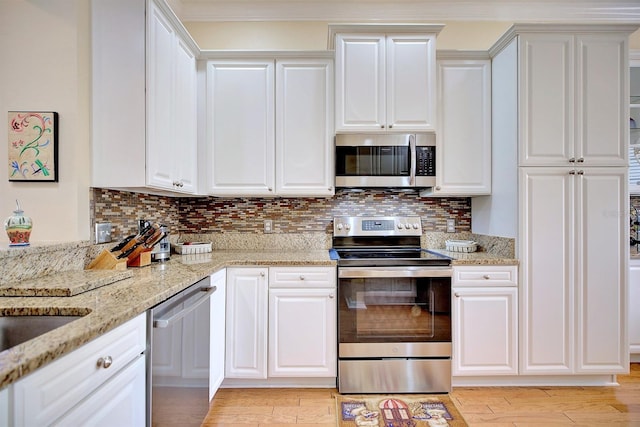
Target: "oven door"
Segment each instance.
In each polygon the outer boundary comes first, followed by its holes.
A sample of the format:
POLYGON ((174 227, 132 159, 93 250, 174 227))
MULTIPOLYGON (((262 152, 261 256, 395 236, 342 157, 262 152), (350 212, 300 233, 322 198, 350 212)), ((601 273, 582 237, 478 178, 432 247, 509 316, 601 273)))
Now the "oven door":
POLYGON ((340 358, 405 357, 442 357, 447 358, 451 356, 451 267, 338 267, 338 341, 340 358))

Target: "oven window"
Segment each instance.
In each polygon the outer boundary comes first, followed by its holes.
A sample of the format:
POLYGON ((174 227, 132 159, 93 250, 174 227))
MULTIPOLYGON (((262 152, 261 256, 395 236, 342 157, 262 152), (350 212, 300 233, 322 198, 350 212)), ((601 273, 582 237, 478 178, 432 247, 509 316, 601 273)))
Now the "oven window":
POLYGON ((338 322, 340 343, 379 343, 402 342, 447 342, 451 340, 451 313, 450 278, 356 278, 356 279, 339 279, 339 303, 338 322))
POLYGON ((410 148, 407 146, 336 146, 336 175, 341 176, 410 176, 410 148))

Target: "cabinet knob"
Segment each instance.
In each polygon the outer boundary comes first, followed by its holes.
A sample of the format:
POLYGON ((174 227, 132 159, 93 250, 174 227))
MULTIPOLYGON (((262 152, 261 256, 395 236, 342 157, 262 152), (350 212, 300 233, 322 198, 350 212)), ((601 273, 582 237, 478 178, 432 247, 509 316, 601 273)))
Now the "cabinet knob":
POLYGON ((488 275, 484 275, 483 277, 485 280, 489 280, 490 278, 491 277, 487 274, 488 275))
POLYGON ((269 186, 268 191, 271 192, 272 190, 271 186, 270 188, 269 186))
POLYGON ((382 130, 383 129, 385 128, 385 125, 382 125, 380 126, 382 130))
POLYGON ((582 158, 579 158, 575 161, 578 163, 584 163, 584 158, 580 157, 582 158))
POLYGON ((571 158, 567 161, 569 161, 569 163, 575 163, 576 161, 576 159, 575 158, 571 158))
POLYGON ((265 273, 264 272, 260 272, 260 276, 263 277, 265 277, 265 273))
POLYGON ((389 129, 393 128, 393 125, 389 125, 388 127, 389 129))
POLYGON ((97 364, 98 367, 102 367, 106 369, 110 367, 112 365, 113 361, 111 356, 106 356, 98 359, 97 364))
POLYGON ((584 175, 584 170, 578 170, 577 173, 579 175, 584 175))
POLYGON ((329 294, 329 299, 332 299, 336 296, 334 294, 329 294))
POLYGON ((456 292, 454 295, 457 299, 458 298, 460 297, 460 294, 456 292))
POLYGON ((575 175, 576 173, 576 171, 574 170, 572 170, 570 171, 569 172, 570 175, 575 175))
POLYGON ((302 281, 306 280, 305 279, 305 276, 301 275, 300 275, 299 279, 302 281))
POLYGON ((440 191, 441 189, 441 187, 440 186, 436 186, 435 189, 436 191, 440 191))

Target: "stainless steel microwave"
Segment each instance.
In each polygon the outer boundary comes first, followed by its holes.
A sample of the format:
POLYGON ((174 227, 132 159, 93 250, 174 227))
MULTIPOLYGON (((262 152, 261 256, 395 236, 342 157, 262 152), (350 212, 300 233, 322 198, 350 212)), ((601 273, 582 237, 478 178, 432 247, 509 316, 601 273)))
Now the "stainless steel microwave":
POLYGON ((337 134, 335 141, 335 183, 336 187, 413 187, 418 188, 435 186, 436 169, 435 144, 435 133, 417 133, 415 134, 337 134))

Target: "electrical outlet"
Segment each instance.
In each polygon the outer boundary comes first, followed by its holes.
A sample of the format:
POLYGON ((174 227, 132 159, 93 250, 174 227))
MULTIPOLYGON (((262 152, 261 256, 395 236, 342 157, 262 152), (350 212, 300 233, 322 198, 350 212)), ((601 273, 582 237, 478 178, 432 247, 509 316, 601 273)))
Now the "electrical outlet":
POLYGON ((264 233, 272 233, 273 231, 273 221, 271 220, 264 220, 264 233))
POLYGON ((95 238, 96 244, 105 243, 111 242, 111 223, 95 223, 95 238))
POLYGON ((450 233, 454 233, 455 231, 455 219, 447 219, 446 224, 446 232, 450 233))

